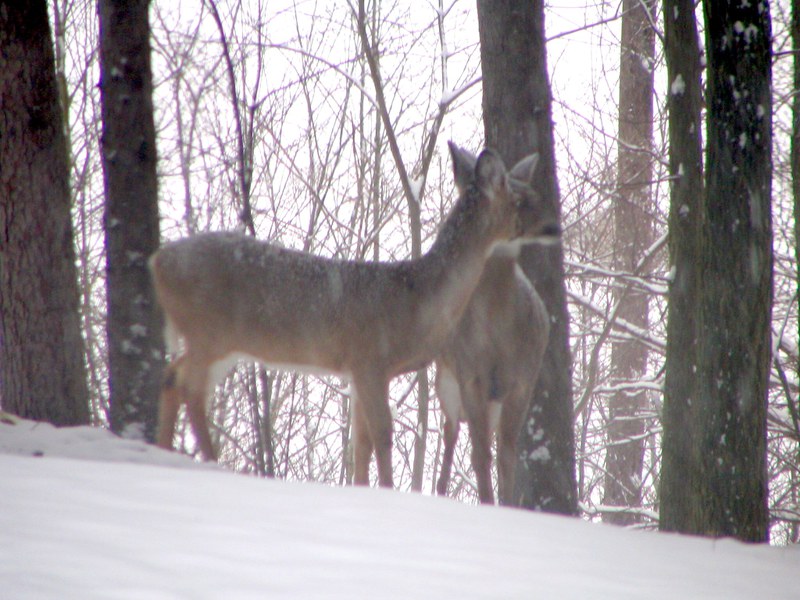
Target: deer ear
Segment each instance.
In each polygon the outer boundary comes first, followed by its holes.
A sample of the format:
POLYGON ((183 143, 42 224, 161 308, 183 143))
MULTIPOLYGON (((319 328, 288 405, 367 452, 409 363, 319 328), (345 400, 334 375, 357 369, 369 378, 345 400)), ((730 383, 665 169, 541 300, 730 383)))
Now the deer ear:
POLYGON ((474 173, 477 160, 471 153, 455 145, 452 141, 448 141, 449 148, 453 164, 453 168, 455 184, 459 194, 463 193, 474 181, 474 173))
POLYGON ((532 183, 534 173, 539 161, 539 153, 534 153, 520 160, 513 168, 510 173, 511 177, 519 181, 526 183, 532 183))
POLYGON ((503 162, 499 155, 494 151, 487 148, 479 155, 475 168, 475 181, 478 188, 487 195, 492 196, 503 189, 506 185, 507 172, 503 162))

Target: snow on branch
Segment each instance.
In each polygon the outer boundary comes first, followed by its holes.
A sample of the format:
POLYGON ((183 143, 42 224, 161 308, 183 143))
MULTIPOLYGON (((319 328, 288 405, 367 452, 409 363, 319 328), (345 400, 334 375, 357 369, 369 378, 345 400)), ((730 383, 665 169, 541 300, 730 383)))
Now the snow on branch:
MULTIPOLYGON (((642 342, 662 352, 666 350, 666 343, 664 339, 655 336, 649 331, 633 324, 618 316, 610 317, 613 328, 626 332, 642 342)), ((568 289, 567 293, 570 299, 577 304, 586 308, 603 318, 609 318, 607 311, 593 303, 591 300, 572 290, 568 289)))

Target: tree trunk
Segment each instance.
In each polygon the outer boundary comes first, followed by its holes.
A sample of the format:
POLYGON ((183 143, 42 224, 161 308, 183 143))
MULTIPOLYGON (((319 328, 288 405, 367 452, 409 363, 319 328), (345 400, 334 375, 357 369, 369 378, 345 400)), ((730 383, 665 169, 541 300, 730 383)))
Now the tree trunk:
POLYGON ((668 72, 669 145, 669 168, 671 179, 669 224, 670 276, 663 415, 662 463, 660 489, 660 529, 682 531, 691 496, 690 490, 698 487, 699 483, 690 478, 697 473, 687 468, 693 461, 693 416, 695 392, 698 341, 696 312, 701 274, 698 259, 700 255, 704 196, 701 126, 702 93, 701 82, 701 55, 693 0, 665 0, 664 9, 666 63, 668 72))
POLYGON ((78 308, 79 298, 70 208, 68 160, 62 113, 59 103, 53 49, 46 2, 42 0, 26 2, 0 2, 0 179, 0 400, 5 410, 27 418, 50 421, 58 426, 89 423, 88 395, 78 308))
MULTIPOLYGON (((619 162, 617 176, 617 193, 614 205, 614 271, 635 274, 638 262, 653 240, 653 230, 650 185, 652 178, 653 83, 654 33, 651 23, 654 19, 654 1, 643 3, 638 0, 623 0, 620 70, 619 123, 619 162)), ((648 405, 646 392, 620 389, 609 400, 608 446, 606 460, 603 504, 621 508, 640 506, 645 424, 640 411, 648 405)), ((648 352, 645 345, 632 339, 614 341, 611 351, 611 371, 612 385, 639 381, 646 372, 648 352)), ((620 283, 614 293, 615 301, 619 304, 618 317, 644 330, 648 329, 648 293, 634 285, 623 287, 620 283)), ((635 513, 604 512, 603 521, 625 526, 639 521, 635 513)))
POLYGON ((99 0, 100 28, 101 90, 103 128, 102 152, 106 198, 105 212, 109 372, 109 418, 112 430, 128 436, 154 440, 157 419, 158 397, 163 359, 163 346, 161 317, 156 305, 146 261, 159 245, 155 133, 153 116, 148 13, 149 0, 99 0))
POLYGON ((699 73, 696 26, 691 2, 666 2, 665 13, 670 90, 671 169, 675 177, 670 220, 675 276, 671 289, 667 353, 662 478, 661 529, 718 536, 727 535, 750 541, 766 541, 768 534, 766 454, 766 406, 769 369, 772 266, 771 233, 771 36, 769 10, 762 4, 705 4, 707 63, 707 151, 704 195, 698 177, 699 149, 699 73), (692 197, 705 199, 701 211, 692 201, 692 197), (680 147, 689 152, 680 156, 680 147))
POLYGON ((702 405, 696 438, 704 477, 696 500, 701 516, 700 533, 734 536, 748 541, 767 541, 768 530, 766 454, 766 413, 771 343, 772 265, 771 184, 771 26, 768 6, 756 3, 721 4, 705 2, 707 63, 707 103, 706 216, 703 245, 703 283, 700 302, 701 318, 698 348, 699 399, 702 405))
MULTIPOLYGON (((551 97, 546 65, 543 3, 518 0, 478 0, 478 13, 483 81, 483 104, 486 145, 497 150, 509 165, 535 150, 541 155, 537 169, 538 191, 546 202, 559 206, 559 194, 556 176, 551 110, 551 97)), ((517 489, 515 493, 523 507, 567 514, 577 514, 577 504, 568 322, 566 306, 562 247, 558 245, 549 247, 535 246, 524 251, 521 260, 522 267, 542 296, 551 318, 550 340, 527 421, 520 439, 521 460, 517 470, 517 489)))

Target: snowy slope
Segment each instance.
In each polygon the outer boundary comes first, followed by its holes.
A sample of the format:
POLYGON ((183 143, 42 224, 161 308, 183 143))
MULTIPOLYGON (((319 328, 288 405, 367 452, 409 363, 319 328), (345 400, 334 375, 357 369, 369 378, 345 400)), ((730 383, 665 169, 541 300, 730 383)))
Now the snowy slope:
POLYGON ((518 510, 463 505, 450 500, 389 491, 269 481, 239 476, 90 428, 56 429, 22 420, 15 425, 0 424, 0 599, 113 599, 294 598, 548 598, 800 599, 800 550, 632 531, 518 510))

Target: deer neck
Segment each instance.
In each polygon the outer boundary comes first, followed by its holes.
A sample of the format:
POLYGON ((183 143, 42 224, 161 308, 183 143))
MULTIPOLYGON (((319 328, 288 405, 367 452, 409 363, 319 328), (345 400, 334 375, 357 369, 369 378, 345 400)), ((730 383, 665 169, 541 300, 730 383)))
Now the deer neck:
POLYGON ((431 290, 428 312, 433 323, 432 330, 445 336, 460 318, 479 281, 488 255, 499 234, 490 201, 473 189, 462 195, 445 221, 434 243, 426 255, 420 259, 425 273, 427 289, 431 290))
POLYGON ((484 303, 483 310, 490 314, 503 314, 515 303, 515 290, 517 286, 517 273, 520 268, 517 261, 518 252, 508 252, 506 247, 501 244, 496 244, 487 259, 479 282, 473 297, 484 303))
MULTIPOLYGON (((512 288, 515 284, 518 268, 519 246, 501 242, 494 245, 485 263, 479 286, 488 290, 506 290, 512 288)), ((504 296, 508 299, 509 295, 503 291, 504 296)))

